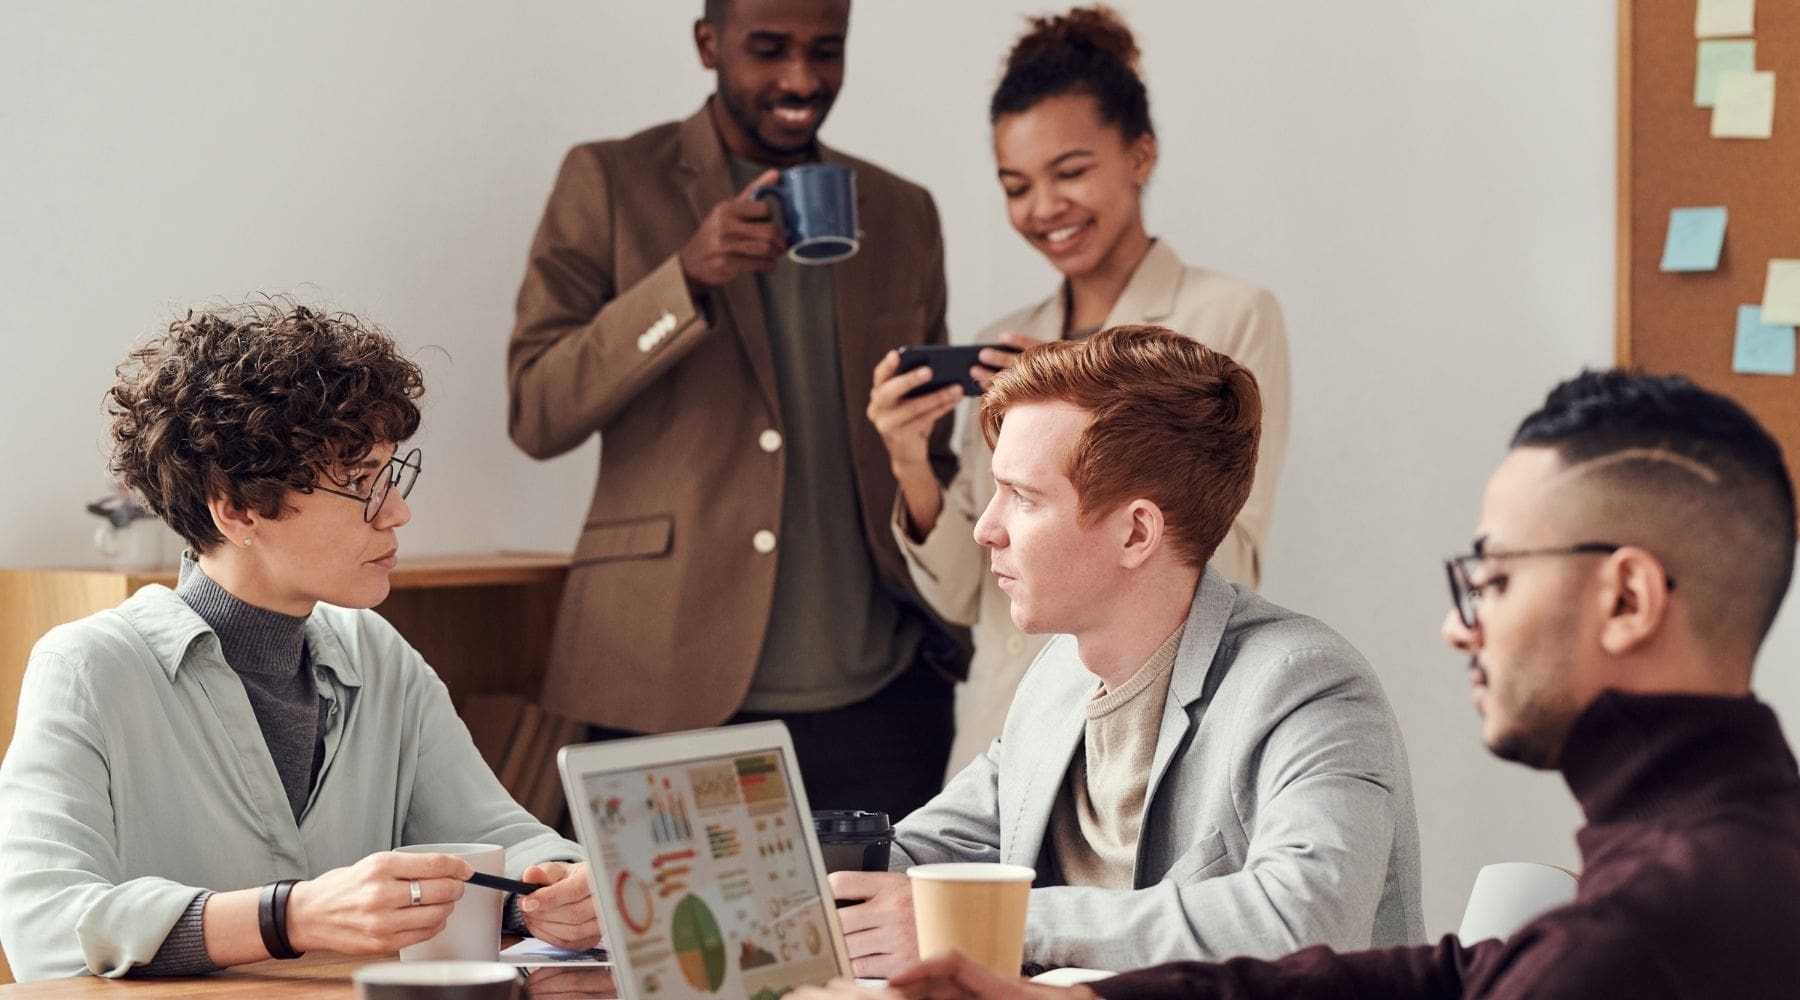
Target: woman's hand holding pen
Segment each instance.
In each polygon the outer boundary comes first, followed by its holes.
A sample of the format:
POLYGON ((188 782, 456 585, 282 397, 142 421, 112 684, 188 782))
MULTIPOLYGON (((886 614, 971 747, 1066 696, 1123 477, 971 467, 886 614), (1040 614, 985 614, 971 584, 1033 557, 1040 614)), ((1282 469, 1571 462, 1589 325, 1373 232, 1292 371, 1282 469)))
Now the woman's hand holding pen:
POLYGON ((529 895, 520 897, 519 906, 526 928, 532 936, 556 946, 578 951, 592 948, 600 942, 602 929, 592 895, 587 863, 544 862, 527 868, 522 875, 524 881, 545 886, 529 895))

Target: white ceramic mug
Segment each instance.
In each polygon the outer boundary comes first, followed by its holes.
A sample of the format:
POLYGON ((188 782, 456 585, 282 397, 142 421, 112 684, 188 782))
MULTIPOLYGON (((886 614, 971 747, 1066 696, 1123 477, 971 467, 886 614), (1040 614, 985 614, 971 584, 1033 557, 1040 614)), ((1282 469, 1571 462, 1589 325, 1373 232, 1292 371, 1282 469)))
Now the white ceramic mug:
MULTIPOLYGON (((455 960, 479 962, 497 962, 505 892, 469 885, 454 906, 444 929, 429 940, 400 949, 399 958, 403 961, 430 960, 455 960)), ((415 844, 395 849, 403 853, 433 853, 453 855, 469 862, 477 872, 505 876, 505 850, 496 844, 415 844)))
POLYGON ((94 545, 112 569, 122 571, 158 569, 165 566, 164 543, 167 532, 162 522, 154 518, 138 518, 121 527, 110 524, 101 524, 94 533, 94 545))

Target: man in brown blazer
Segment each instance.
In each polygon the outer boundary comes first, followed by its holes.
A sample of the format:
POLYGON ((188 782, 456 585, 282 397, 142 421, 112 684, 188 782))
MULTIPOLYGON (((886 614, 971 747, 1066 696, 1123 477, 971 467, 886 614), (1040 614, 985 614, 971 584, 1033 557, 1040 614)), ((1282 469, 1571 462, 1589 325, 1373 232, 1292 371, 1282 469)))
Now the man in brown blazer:
MULTIPOLYGON (((695 115, 619 140, 580 144, 566 156, 532 247, 509 348, 510 436, 527 453, 547 459, 602 435, 600 470, 561 603, 543 695, 547 707, 593 724, 595 738, 779 718, 791 729, 814 807, 882 809, 898 818, 937 792, 951 736, 951 682, 966 666, 966 644, 922 610, 888 526, 896 487, 880 437, 864 416, 873 367, 890 348, 946 341, 943 251, 936 207, 925 189, 817 143, 816 134, 843 80, 848 0, 710 0, 693 33, 703 66, 716 72, 716 92, 695 115), (856 177, 862 245, 857 255, 827 267, 794 264, 768 206, 748 193, 785 166, 815 161, 849 165, 856 177)), ((955 471, 945 423, 932 435, 933 464, 944 481, 955 471)))

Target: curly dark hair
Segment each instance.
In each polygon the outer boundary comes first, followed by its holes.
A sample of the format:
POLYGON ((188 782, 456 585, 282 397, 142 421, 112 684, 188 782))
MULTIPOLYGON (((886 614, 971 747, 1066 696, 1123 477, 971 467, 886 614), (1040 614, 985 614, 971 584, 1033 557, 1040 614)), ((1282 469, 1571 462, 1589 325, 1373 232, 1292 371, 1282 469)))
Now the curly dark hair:
POLYGON ((301 305, 286 297, 272 297, 200 312, 191 311, 127 355, 106 398, 113 444, 110 471, 199 553, 225 541, 209 514, 208 499, 220 497, 270 518, 281 516, 287 490, 308 490, 341 467, 361 461, 378 443, 403 441, 415 434, 421 417, 415 401, 423 391, 421 369, 402 355, 388 333, 347 313, 328 313, 301 305))

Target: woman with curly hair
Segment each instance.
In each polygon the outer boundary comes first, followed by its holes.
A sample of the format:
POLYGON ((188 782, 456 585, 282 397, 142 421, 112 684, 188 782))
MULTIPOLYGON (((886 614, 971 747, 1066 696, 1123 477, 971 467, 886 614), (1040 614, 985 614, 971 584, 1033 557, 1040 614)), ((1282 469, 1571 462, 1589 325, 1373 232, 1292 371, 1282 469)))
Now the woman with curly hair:
MULTIPOLYGON (((1168 244, 1149 235, 1142 211, 1143 190, 1157 161, 1157 143, 1133 34, 1117 14, 1101 4, 1036 18, 1011 51, 989 107, 998 177, 1011 225, 1062 277, 1050 297, 1004 316, 979 334, 976 341, 1021 349, 1046 341, 1082 338, 1107 327, 1142 324, 1166 326, 1234 359, 1255 374, 1263 402, 1262 438, 1252 494, 1209 564, 1234 583, 1256 588, 1286 442, 1289 403, 1287 342, 1280 308, 1270 292, 1215 271, 1187 266, 1168 244)), ((967 681, 957 691, 950 774, 955 775, 999 735, 1018 680, 1049 636, 1026 635, 1010 619, 1008 598, 988 571, 986 555, 972 539, 973 524, 997 492, 978 420, 966 421, 959 446, 960 472, 941 490, 926 461, 929 429, 962 400, 959 387, 907 399, 930 375, 923 367, 896 376, 898 357, 891 354, 876 367, 868 415, 884 439, 900 489, 893 528, 917 588, 946 620, 972 626, 975 650, 967 681)), ((982 380, 1017 361, 1017 354, 989 348, 971 374, 982 380)))
POLYGON ((186 975, 318 949, 351 954, 387 953, 437 934, 472 869, 454 855, 393 852, 401 844, 480 841, 506 847, 508 873, 548 887, 508 906, 510 926, 569 947, 591 947, 600 934, 580 848, 536 821, 509 797, 474 747, 438 677, 390 625, 369 609, 386 597, 422 456, 401 446, 418 429, 421 374, 386 334, 351 317, 274 300, 188 315, 128 355, 109 394, 113 471, 188 543, 177 587, 147 586, 113 609, 52 630, 34 647, 22 687, 16 732, 0 773, 0 940, 20 980, 82 975, 186 975))

